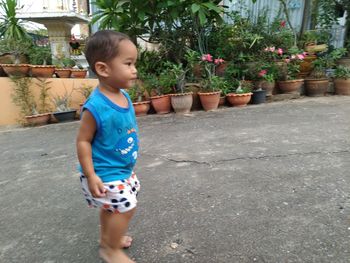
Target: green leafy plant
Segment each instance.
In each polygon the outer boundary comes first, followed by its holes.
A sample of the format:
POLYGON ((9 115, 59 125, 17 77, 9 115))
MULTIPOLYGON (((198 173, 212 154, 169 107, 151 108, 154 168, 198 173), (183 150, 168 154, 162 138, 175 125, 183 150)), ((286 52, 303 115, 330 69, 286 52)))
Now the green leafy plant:
POLYGON ((2 53, 8 53, 13 55, 13 57, 12 61, 8 61, 14 64, 19 64, 22 62, 20 61, 25 61, 27 60, 27 56, 30 52, 32 45, 32 43, 28 40, 20 40, 12 39, 8 38, 10 39, 4 39, 0 41, 0 49, 2 53))
POLYGON ((21 40, 21 41, 29 39, 29 36, 23 26, 23 24, 22 20, 21 20, 16 17, 18 1, 16 0, 1 0, 0 3, 0 37, 4 37, 6 39, 21 40))
POLYGON ((14 84, 14 88, 12 96, 12 100, 15 105, 19 107, 20 107, 20 111, 22 115, 22 117, 27 116, 33 115, 38 113, 36 110, 36 105, 34 96, 31 90, 32 79, 30 78, 11 77, 11 80, 14 84))
POLYGON ((76 63, 73 59, 66 57, 61 57, 63 58, 57 57, 56 57, 53 62, 56 67, 59 68, 71 68, 75 66, 76 64, 76 63))
POLYGON ((154 74, 149 74, 139 73, 139 77, 143 83, 143 86, 145 90, 148 94, 150 96, 152 95, 153 91, 157 91, 159 89, 159 85, 160 85, 158 77, 154 74))
POLYGON ((34 46, 31 48, 31 52, 29 54, 29 59, 31 64, 34 65, 51 65, 52 63, 52 56, 50 47, 44 47, 34 46))
POLYGON ((81 95, 86 99, 88 99, 92 92, 94 88, 93 86, 85 84, 83 84, 78 88, 80 89, 78 89, 81 95))
POLYGON ((312 77, 317 78, 325 78, 327 77, 326 73, 326 69, 331 69, 335 67, 336 65, 336 61, 342 57, 348 52, 345 48, 339 48, 331 51, 327 53, 320 55, 316 60, 312 62, 314 67, 313 71, 311 74, 312 77))
POLYGON ((141 83, 136 82, 131 88, 127 90, 128 93, 132 102, 140 102, 144 100, 144 91, 145 91, 142 85, 139 84, 141 83))
POLYGON ((72 110, 71 107, 70 109, 72 95, 75 90, 74 86, 70 92, 67 91, 66 87, 64 87, 65 92, 61 95, 59 95, 57 94, 52 97, 52 102, 54 103, 57 112, 64 112, 72 110))
POLYGON ((201 82, 202 90, 205 91, 210 91, 212 92, 219 91, 212 82, 214 78, 214 82, 215 81, 216 67, 221 64, 225 62, 223 59, 219 58, 214 59, 212 55, 208 54, 204 54, 201 59, 202 61, 203 66, 205 70, 205 75, 201 82))
POLYGON ((230 89, 230 85, 228 81, 223 77, 217 76, 213 76, 211 80, 211 88, 214 90, 220 90, 222 93, 222 95, 225 95, 229 93, 230 89))
POLYGON ((252 85, 247 83, 243 81, 242 80, 239 84, 238 88, 233 92, 237 94, 241 94, 250 93, 252 90, 252 85))
POLYGON ((305 45, 311 45, 324 44, 328 44, 330 40, 331 36, 331 35, 328 31, 322 30, 309 30, 304 33, 301 39, 302 43, 305 45))
POLYGON ((48 79, 37 78, 37 83, 36 83, 40 90, 39 101, 38 108, 38 112, 41 113, 46 113, 51 111, 51 107, 49 103, 48 104, 49 94, 49 90, 52 88, 50 87, 51 81, 46 80, 48 79))
POLYGON ((163 95, 170 94, 175 87, 177 81, 174 77, 169 75, 167 71, 163 71, 159 76, 159 84, 157 90, 156 88, 157 95, 163 95))
POLYGON ((339 65, 335 68, 334 77, 338 79, 350 79, 350 68, 348 67, 339 65))

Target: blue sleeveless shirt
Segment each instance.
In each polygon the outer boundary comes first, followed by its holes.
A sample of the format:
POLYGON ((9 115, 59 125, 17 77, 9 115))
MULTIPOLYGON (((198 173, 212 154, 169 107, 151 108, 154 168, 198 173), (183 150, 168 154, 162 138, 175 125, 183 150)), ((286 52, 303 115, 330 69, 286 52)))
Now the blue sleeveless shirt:
MULTIPOLYGON (((129 178, 131 175, 137 159, 139 146, 137 122, 131 100, 128 94, 122 90, 122 92, 128 101, 128 108, 123 108, 115 104, 102 93, 97 86, 83 107, 83 111, 88 110, 93 116, 96 122, 97 130, 92 143, 92 157, 95 173, 100 177, 103 182, 109 182, 117 180, 123 180, 129 178)), ((79 170, 82 172, 81 165, 79 170)))

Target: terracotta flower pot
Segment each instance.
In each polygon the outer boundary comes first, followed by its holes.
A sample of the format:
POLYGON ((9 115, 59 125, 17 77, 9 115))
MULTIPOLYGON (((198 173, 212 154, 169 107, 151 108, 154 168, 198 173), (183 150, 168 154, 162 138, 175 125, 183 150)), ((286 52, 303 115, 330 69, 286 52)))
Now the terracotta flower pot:
POLYGON ((228 65, 228 64, 229 63, 225 62, 221 64, 220 64, 215 68, 215 72, 217 76, 222 76, 220 77, 224 76, 226 69, 228 65))
POLYGON ((25 116, 25 118, 28 124, 33 125, 44 125, 48 123, 51 117, 51 113, 46 113, 44 114, 40 114, 29 116, 25 116))
POLYGON ((71 77, 74 78, 85 78, 87 74, 87 70, 85 69, 71 69, 71 77))
POLYGON ((47 65, 31 65, 30 67, 31 75, 32 77, 43 78, 51 78, 55 71, 55 66, 47 65))
POLYGON ((193 93, 191 92, 188 93, 174 94, 171 96, 171 101, 172 107, 173 107, 175 112, 183 114, 188 113, 192 110, 191 109, 193 102, 193 93))
POLYGON ((8 75, 6 73, 3 69, 0 63, 0 77, 5 77, 8 75))
POLYGON ((337 61, 338 66, 339 65, 346 66, 346 67, 350 67, 350 57, 344 57, 340 59, 337 61))
POLYGON ((304 59, 300 64, 300 71, 299 75, 301 78, 305 78, 306 77, 311 73, 313 69, 313 64, 311 63, 317 59, 317 56, 315 55, 309 55, 304 58, 304 59))
POLYGON ((257 82, 255 86, 256 86, 256 88, 265 90, 266 92, 266 96, 268 97, 273 95, 273 92, 275 88, 276 84, 276 82, 275 81, 271 82, 269 82, 264 80, 262 81, 257 82))
POLYGON ((186 83, 185 86, 186 90, 187 90, 193 93, 192 95, 193 99, 192 107, 191 110, 193 111, 197 110, 201 110, 202 108, 202 107, 198 93, 200 91, 200 87, 201 87, 199 83, 186 83))
POLYGON ((150 109, 150 103, 152 102, 148 101, 142 101, 144 102, 139 102, 133 103, 133 104, 135 111, 136 116, 143 116, 147 115, 147 114, 150 109))
POLYGON ((151 97, 151 99, 152 105, 155 110, 157 114, 165 114, 170 113, 171 109, 171 105, 170 96, 168 95, 163 95, 161 96, 157 96, 151 97))
POLYGON ((291 93, 300 93, 300 89, 302 86, 304 82, 304 79, 295 79, 297 80, 292 80, 280 81, 278 82, 278 86, 281 92, 284 93, 290 94, 291 93))
POLYGON ((205 111, 210 111, 215 110, 217 109, 219 104, 221 91, 217 91, 219 92, 213 92, 205 93, 199 92, 198 94, 200 98, 201 103, 205 111))
POLYGON ((2 64, 2 67, 6 74, 9 76, 25 77, 28 76, 29 71, 30 67, 28 64, 2 64))
POLYGON ((226 98, 227 97, 224 96, 220 97, 219 104, 219 106, 224 106, 226 102, 226 98))
POLYGON ((336 79, 334 80, 335 90, 335 94, 338 95, 345 95, 349 96, 350 94, 350 79, 336 79))
POLYGON ((307 96, 316 97, 320 96, 324 96, 327 92, 329 84, 329 80, 327 79, 305 79, 305 92, 307 96))
POLYGON ((225 96, 230 104, 231 105, 237 107, 243 107, 247 105, 251 99, 251 97, 253 93, 244 93, 242 94, 230 93, 225 96))
POLYGON ((306 51, 311 54, 313 54, 317 52, 327 51, 326 50, 328 49, 328 45, 326 44, 321 44, 319 45, 308 45, 305 47, 305 51, 306 51))
POLYGON ((65 68, 57 68, 56 67, 55 72, 58 76, 60 78, 70 78, 71 74, 71 69, 65 68))

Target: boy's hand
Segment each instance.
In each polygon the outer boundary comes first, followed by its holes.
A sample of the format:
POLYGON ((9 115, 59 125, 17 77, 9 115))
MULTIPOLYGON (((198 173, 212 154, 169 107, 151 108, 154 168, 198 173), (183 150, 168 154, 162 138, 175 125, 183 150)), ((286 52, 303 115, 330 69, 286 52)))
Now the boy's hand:
POLYGON ((92 175, 87 178, 89 190, 93 197, 97 198, 104 197, 106 194, 106 190, 104 187, 102 180, 96 175, 92 175))

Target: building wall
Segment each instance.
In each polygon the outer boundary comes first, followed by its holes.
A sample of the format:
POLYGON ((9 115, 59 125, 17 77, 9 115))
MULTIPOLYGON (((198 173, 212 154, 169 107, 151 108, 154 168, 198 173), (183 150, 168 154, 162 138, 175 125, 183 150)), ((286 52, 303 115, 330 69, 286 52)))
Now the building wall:
MULTIPOLYGON (((228 6, 230 10, 235 11, 240 11, 241 15, 246 16, 247 14, 246 10, 250 10, 253 19, 254 19, 265 10, 268 10, 268 18, 271 22, 277 17, 281 17, 281 19, 284 19, 284 15, 282 11, 280 1, 278 0, 257 0, 255 4, 250 0, 234 0, 231 2, 227 0, 222 2, 228 6), (242 8, 241 9, 242 5, 248 8, 247 9, 242 8)), ((293 26, 298 32, 301 27, 302 23, 304 8, 305 0, 291 0, 287 2, 290 14, 290 19, 293 26)), ((343 18, 339 18, 339 25, 334 25, 330 33, 332 34, 332 40, 331 44, 337 47, 343 47, 344 43, 345 27, 345 21, 346 13, 343 18)))
MULTIPOLYGON (((0 77, 0 85, 1 89, 0 94, 0 126, 7 125, 13 125, 18 124, 21 119, 20 110, 12 101, 13 83, 9 78, 5 77, 0 77)), ((47 80, 51 81, 50 86, 51 88, 49 92, 51 96, 59 95, 63 95, 66 89, 68 93, 73 89, 71 107, 75 109, 79 109, 79 104, 85 100, 78 90, 82 85, 87 85, 95 87, 98 83, 97 79, 67 79, 53 78, 47 80)), ((34 84, 31 89, 35 96, 38 100, 39 92, 37 86, 34 84)), ((52 109, 54 109, 54 105, 52 105, 52 100, 48 101, 51 105, 52 109)))

